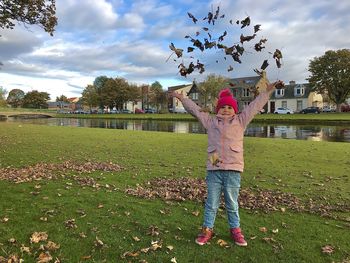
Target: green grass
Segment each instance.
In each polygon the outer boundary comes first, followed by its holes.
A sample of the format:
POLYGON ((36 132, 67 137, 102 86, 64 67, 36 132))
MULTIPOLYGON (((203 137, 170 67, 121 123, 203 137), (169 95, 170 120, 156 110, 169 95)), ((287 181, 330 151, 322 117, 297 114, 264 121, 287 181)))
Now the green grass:
MULTIPOLYGON (((51 241, 60 244, 60 248, 50 254, 64 262, 139 262, 143 259, 149 262, 168 262, 175 257, 178 262, 343 262, 350 259, 350 235, 349 212, 337 212, 338 219, 333 219, 316 214, 302 213, 289 210, 285 212, 275 212, 240 210, 242 227, 250 245, 246 248, 235 247, 229 239, 225 211, 219 211, 215 227, 217 235, 210 245, 200 247, 193 242, 202 221, 203 207, 201 203, 187 201, 183 202, 142 199, 125 194, 125 188, 134 187, 138 184, 143 185, 157 177, 179 178, 184 176, 205 178, 206 135, 135 131, 42 126, 8 123, 0 123, 0 168, 10 167, 24 167, 42 162, 47 163, 60 163, 65 160, 114 162, 125 168, 119 172, 107 172, 97 171, 83 175, 101 179, 98 183, 113 185, 110 189, 98 189, 79 185, 70 177, 54 180, 43 180, 27 183, 17 184, 0 180, 0 256, 7 257, 15 253, 27 262, 35 262, 39 254, 39 244, 30 244, 29 239, 34 231, 46 231, 51 241), (151 246, 151 241, 162 241, 162 249, 141 253, 136 257, 121 258, 126 251, 134 252, 151 246), (323 254, 320 249, 326 245, 332 245, 336 251, 330 255, 323 254), (147 235, 152 224, 159 228, 159 236, 147 235), (66 228, 65 221, 74 218, 78 228, 66 228), (31 255, 20 252, 21 244, 31 248, 31 255), (221 238, 230 244, 228 248, 221 247, 216 243, 221 238), (96 246, 96 237, 104 243, 103 247, 96 246), (259 227, 267 227, 267 233, 260 232, 259 227), (274 237, 272 242, 263 241, 267 237, 274 237), (7 242, 11 238, 17 239, 15 244, 7 242), (201 211, 199 216, 192 215, 193 211, 201 211), (279 229, 277 234, 272 233, 272 229, 279 229), (166 246, 174 246, 172 251, 166 246), (46 217, 47 221, 39 220, 46 217), (82 231, 86 237, 81 237, 82 231)), ((305 201, 311 198, 331 204, 350 203, 350 149, 348 143, 337 143, 255 138, 245 138, 246 169, 242 177, 242 188, 274 189, 293 194, 305 201)))

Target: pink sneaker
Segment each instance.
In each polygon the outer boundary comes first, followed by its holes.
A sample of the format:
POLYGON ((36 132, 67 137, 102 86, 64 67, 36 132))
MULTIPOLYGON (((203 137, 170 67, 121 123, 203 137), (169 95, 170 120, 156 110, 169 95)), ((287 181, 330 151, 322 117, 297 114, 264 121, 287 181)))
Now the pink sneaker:
POLYGON ((237 228, 231 228, 230 230, 231 236, 234 241, 236 245, 241 246, 247 246, 247 242, 245 240, 240 228, 239 227, 237 228))
POLYGON ((197 237, 195 241, 198 245, 203 245, 207 243, 213 236, 214 234, 213 230, 207 227, 203 227, 200 234, 197 237))

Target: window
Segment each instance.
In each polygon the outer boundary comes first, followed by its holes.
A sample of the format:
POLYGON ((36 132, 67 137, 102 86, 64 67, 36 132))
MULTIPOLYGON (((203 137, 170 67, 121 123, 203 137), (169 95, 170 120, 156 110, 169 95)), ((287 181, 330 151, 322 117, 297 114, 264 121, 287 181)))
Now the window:
POLYGON ((250 97, 250 92, 248 88, 243 88, 243 97, 250 97))
POLYGON ((275 92, 275 96, 278 97, 283 97, 284 95, 284 89, 276 89, 275 92))
POLYGON ((305 91, 304 87, 301 85, 296 85, 296 87, 294 89, 294 95, 297 96, 303 96, 305 91))
POLYGON ((198 95, 200 94, 196 93, 192 93, 192 100, 198 100, 198 95))
POLYGON ((287 101, 282 101, 282 104, 281 104, 283 108, 287 108, 287 101))

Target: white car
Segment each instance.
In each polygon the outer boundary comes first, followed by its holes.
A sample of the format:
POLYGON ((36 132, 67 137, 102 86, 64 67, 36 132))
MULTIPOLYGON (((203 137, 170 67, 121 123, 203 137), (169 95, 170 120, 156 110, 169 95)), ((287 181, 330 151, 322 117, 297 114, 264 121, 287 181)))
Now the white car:
POLYGON ((277 108, 274 112, 276 114, 292 114, 294 113, 293 110, 292 110, 288 108, 282 107, 277 108))

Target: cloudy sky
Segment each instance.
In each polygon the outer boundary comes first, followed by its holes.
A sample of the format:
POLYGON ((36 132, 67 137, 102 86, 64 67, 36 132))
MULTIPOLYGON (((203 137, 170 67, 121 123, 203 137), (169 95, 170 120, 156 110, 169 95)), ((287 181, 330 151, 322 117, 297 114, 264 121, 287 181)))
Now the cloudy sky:
POLYGON ((0 85, 8 91, 17 87, 26 92, 33 90, 49 92, 52 101, 62 94, 68 97, 80 96, 83 89, 97 77, 103 75, 110 77, 123 77, 131 83, 142 85, 159 81, 165 90, 170 86, 204 80, 211 72, 232 78, 256 75, 252 69, 260 67, 264 59, 268 59, 270 64, 267 69, 268 79, 273 80, 280 79, 286 82, 293 80, 302 84, 309 75, 307 70, 310 59, 323 55, 326 50, 350 48, 350 0, 320 0, 316 1, 294 0, 240 0, 234 1, 222 0, 218 1, 182 0, 60 0, 56 2, 58 25, 52 38, 38 26, 25 27, 19 24, 12 30, 0 30, 0 60, 3 64, 0 70, 0 85), (244 43, 245 53, 241 56, 242 64, 234 63, 231 57, 225 60, 222 50, 214 49, 187 53, 187 47, 192 45, 186 35, 196 38, 196 32, 200 32, 198 39, 208 38, 208 32, 214 41, 227 30, 223 44, 230 45, 239 43, 239 34, 252 35, 254 24, 261 24, 261 28, 254 40, 244 43), (187 64, 192 58, 205 64, 205 71, 202 75, 196 72, 184 77, 180 76, 177 66, 182 62, 187 64), (224 18, 217 19, 215 26, 202 19, 210 12, 214 12, 219 5, 220 15, 225 14, 224 18), (282 50, 282 68, 277 68, 271 55, 276 49, 282 50), (174 43, 175 47, 184 49, 183 58, 177 59, 169 48, 169 43, 174 43), (262 52, 257 52, 252 48, 262 37, 268 39, 262 52), (245 19, 248 15, 251 20, 251 25, 242 29, 234 22, 245 19), (198 20, 195 25, 186 12, 193 14, 198 20), (232 71, 227 70, 230 65, 234 66, 232 71), (209 31, 203 31, 202 27, 208 27, 209 31))

